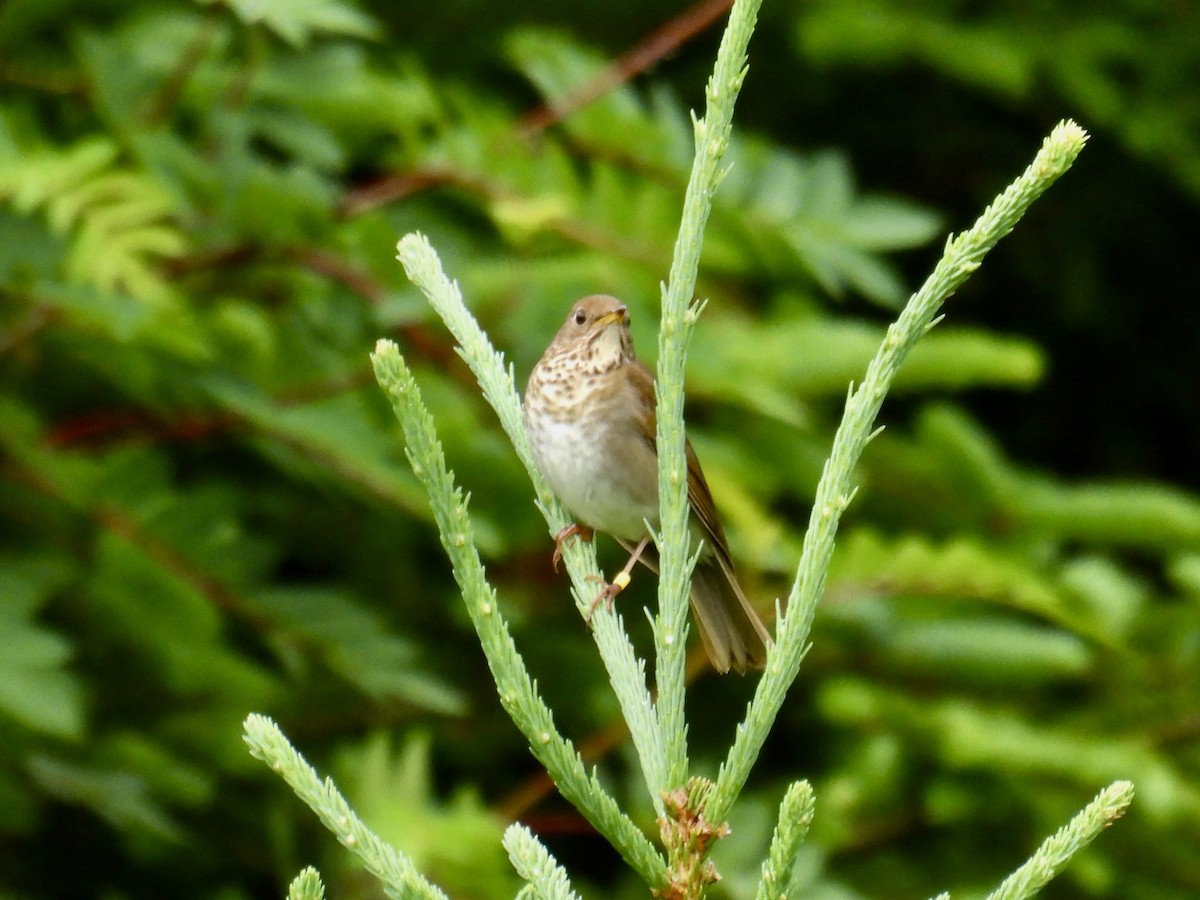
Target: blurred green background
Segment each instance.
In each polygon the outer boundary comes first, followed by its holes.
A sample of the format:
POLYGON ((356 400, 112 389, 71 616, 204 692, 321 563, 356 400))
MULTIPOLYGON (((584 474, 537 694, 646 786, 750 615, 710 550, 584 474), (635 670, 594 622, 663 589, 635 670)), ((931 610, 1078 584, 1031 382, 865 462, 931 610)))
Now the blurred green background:
MULTIPOLYGON (((665 37, 651 67, 566 115, 572 96, 686 8, 659 0, 529 4, 137 0, 6 0, 0 25, 0 897, 277 897, 302 864, 318 864, 335 898, 378 894, 287 788, 244 752, 239 723, 252 710, 273 716, 314 763, 337 778, 364 817, 456 898, 511 897, 517 886, 498 843, 507 821, 527 821, 595 898, 646 895, 542 777, 500 707, 367 356, 379 336, 395 338, 416 372, 460 481, 470 492, 482 551, 519 644, 561 723, 650 830, 655 826, 591 643, 549 562, 551 545, 523 474, 443 330, 392 259, 399 235, 424 230, 522 382, 575 297, 600 290, 625 297, 647 359, 691 156, 687 110, 701 105, 723 18, 688 39, 665 37)), ((963 229, 1028 162, 1055 121, 1072 115, 1094 135, 1078 164, 994 253, 904 369, 861 470, 805 666, 715 858, 725 879, 713 896, 750 897, 784 784, 805 776, 817 786, 817 818, 800 866, 808 898, 980 896, 1112 779, 1137 783, 1134 808, 1045 893, 1052 897, 1184 898, 1200 895, 1200 452, 1195 226, 1200 190, 1200 6, 1174 3, 1061 4, 768 1, 753 45, 728 178, 716 198, 697 292, 711 300, 689 356, 689 422, 748 589, 764 610, 785 593, 847 382, 859 377, 892 312, 933 266, 946 232, 963 229)), ((697 768, 714 770, 754 683, 697 668, 690 733, 697 768)), ((643 574, 620 600, 643 649, 654 580, 643 574)))

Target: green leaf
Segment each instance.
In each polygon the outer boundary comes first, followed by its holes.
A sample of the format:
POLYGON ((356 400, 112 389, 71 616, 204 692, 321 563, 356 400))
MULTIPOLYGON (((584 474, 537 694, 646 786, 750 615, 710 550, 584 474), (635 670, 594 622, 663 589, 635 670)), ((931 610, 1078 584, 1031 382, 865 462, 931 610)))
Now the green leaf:
POLYGON ((289 633, 318 648, 321 656, 331 669, 377 701, 402 701, 430 711, 446 715, 461 715, 466 708, 462 693, 427 673, 422 654, 413 642, 388 631, 381 618, 341 591, 300 586, 293 588, 276 588, 258 593, 253 599, 255 605, 277 622, 285 636, 289 633))
POLYGON ((0 200, 10 199, 15 210, 28 216, 43 208, 51 233, 70 237, 70 250, 61 269, 68 281, 91 285, 105 292, 122 291, 154 308, 180 306, 158 268, 160 260, 181 255, 190 244, 173 220, 175 199, 152 175, 119 165, 117 148, 108 139, 88 138, 67 149, 33 151, 0 164, 0 200))
POLYGON ((927 243, 940 230, 940 217, 910 201, 859 194, 847 160, 832 151, 804 156, 752 138, 735 139, 730 149, 730 172, 719 193, 713 231, 705 240, 714 244, 712 252, 728 266, 741 254, 739 244, 756 248, 754 262, 783 277, 799 269, 809 274, 824 290, 837 297, 849 287, 876 301, 895 306, 907 293, 890 265, 877 254, 927 243))
POLYGON ((344 394, 308 404, 283 405, 275 402, 251 385, 232 378, 214 374, 201 382, 220 405, 256 426, 269 441, 262 449, 285 465, 310 468, 315 465, 323 478, 333 478, 342 485, 423 516, 429 516, 424 497, 409 473, 396 458, 398 454, 387 433, 380 430, 370 417, 362 393, 344 394))
POLYGON ((431 743, 427 734, 411 733, 396 750, 387 734, 376 733, 342 753, 337 765, 350 802, 365 820, 371 821, 379 834, 411 857, 415 865, 448 890, 451 896, 511 897, 518 886, 500 843, 506 823, 484 804, 473 789, 463 786, 446 802, 437 799, 431 765, 431 743))
MULTIPOLYGON (((883 334, 881 327, 851 320, 833 320, 790 312, 756 320, 737 319, 715 311, 696 332, 693 358, 705 361, 703 365, 693 364, 688 372, 695 395, 720 398, 784 421, 803 421, 802 398, 823 394, 843 394, 846 385, 860 374, 883 334)), ((933 389, 962 390, 979 386, 1025 387, 1041 377, 1041 355, 1025 340, 976 331, 949 329, 932 333, 914 351, 897 376, 897 390, 908 392, 933 389)))
POLYGON ((328 34, 362 38, 375 37, 379 29, 373 19, 341 0, 202 0, 202 2, 219 2, 228 7, 246 24, 261 24, 295 47, 302 48, 315 36, 328 34))
POLYGON ((1200 554, 1184 554, 1175 559, 1170 566, 1170 573, 1173 581, 1183 590, 1196 599, 1200 600, 1200 554))
POLYGON ((907 674, 965 678, 974 682, 1012 687, 1049 681, 1082 680, 1094 664, 1093 655, 1087 643, 1075 635, 1043 627, 991 617, 974 617, 970 619, 938 621, 917 621, 898 625, 886 639, 886 652, 907 674))
POLYGON ((1098 545, 1172 549, 1184 550, 1200 546, 1200 498, 1156 484, 1111 484, 1096 483, 1078 486, 1031 483, 1021 494, 1016 510, 1032 528, 1098 545))
MULTIPOLYGON (((1108 621, 1085 614, 1064 587, 1022 554, 962 534, 941 544, 915 534, 889 540, 866 528, 853 530, 839 545, 830 572, 832 589, 840 593, 870 597, 885 595, 895 599, 914 596, 959 601, 1027 613, 1107 644, 1115 643, 1117 636, 1104 628, 1108 621)), ((890 632, 900 624, 891 618, 891 607, 872 604, 861 608, 852 605, 838 609, 836 615, 860 616, 874 628, 890 632)), ((1059 647, 1051 638, 1046 645, 1047 665, 1074 665, 1083 659, 1070 639, 1059 647)), ((1013 658, 1023 653, 1037 655, 1036 649, 1019 650, 1021 636, 1037 637, 1016 624, 1009 649, 995 648, 1013 658)), ((958 633, 965 644, 977 638, 967 630, 958 633)), ((949 631, 944 637, 948 645, 956 637, 949 631)), ((919 633, 910 638, 919 641, 919 633)))
POLYGON ((1027 92, 1034 84, 1036 56, 1027 42, 1018 40, 1019 31, 999 25, 957 23, 918 9, 892 8, 882 3, 861 3, 853 12, 835 3, 816 3, 807 11, 797 35, 807 57, 826 63, 859 60, 874 65, 896 65, 913 58, 954 78, 981 85, 1008 95, 1018 96, 1027 92))
POLYGON ((59 738, 76 739, 82 736, 84 725, 84 693, 76 675, 67 667, 74 651, 69 639, 35 622, 38 611, 71 576, 72 568, 64 559, 47 556, 7 556, 0 559, 0 634, 4 635, 4 648, 0 656, 0 712, 33 731, 59 738))
POLYGON ((133 835, 150 836, 164 842, 179 842, 183 837, 178 825, 161 805, 153 799, 146 780, 129 771, 74 763, 48 754, 38 754, 28 761, 29 774, 38 786, 61 801, 86 807, 119 830, 133 835))

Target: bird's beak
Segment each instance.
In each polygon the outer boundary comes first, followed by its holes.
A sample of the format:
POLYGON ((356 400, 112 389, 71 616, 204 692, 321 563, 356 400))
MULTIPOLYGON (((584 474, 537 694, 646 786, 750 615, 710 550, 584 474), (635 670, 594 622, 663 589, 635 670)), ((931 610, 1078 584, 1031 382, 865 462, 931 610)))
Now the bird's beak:
POLYGON ((596 326, 601 327, 606 327, 613 324, 625 324, 628 319, 628 313, 626 309, 621 309, 602 316, 596 320, 596 326))

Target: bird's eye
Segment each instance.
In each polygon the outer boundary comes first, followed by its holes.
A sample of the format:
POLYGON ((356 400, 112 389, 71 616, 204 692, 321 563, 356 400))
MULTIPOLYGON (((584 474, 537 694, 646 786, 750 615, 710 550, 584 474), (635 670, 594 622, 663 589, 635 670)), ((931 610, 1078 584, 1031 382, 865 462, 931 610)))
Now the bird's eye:
POLYGON ((573 318, 574 323, 578 326, 582 326, 586 323, 587 317, 584 310, 580 309, 575 311, 573 318))

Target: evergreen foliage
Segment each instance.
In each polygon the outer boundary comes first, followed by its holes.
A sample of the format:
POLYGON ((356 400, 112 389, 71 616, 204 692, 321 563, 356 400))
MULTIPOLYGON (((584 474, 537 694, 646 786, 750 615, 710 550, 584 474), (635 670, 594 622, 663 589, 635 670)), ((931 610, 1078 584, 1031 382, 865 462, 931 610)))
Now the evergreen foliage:
MULTIPOLYGON (((549 566, 550 544, 520 463, 433 313, 392 257, 399 235, 424 231, 521 383, 575 296, 606 290, 629 300, 640 353, 649 359, 692 156, 693 50, 533 135, 518 120, 532 103, 559 104, 618 52, 677 9, 605 7, 606 27, 588 28, 589 11, 544 10, 560 30, 473 1, 411 11, 381 3, 8 0, 0 17, 0 892, 10 896, 283 896, 359 896, 374 890, 282 782, 247 756, 240 726, 251 710, 269 714, 337 784, 377 838, 450 896, 645 896, 634 875, 542 781, 542 771, 503 712, 388 404, 375 385, 368 353, 381 336, 399 344, 458 483, 470 489, 473 536, 515 642, 588 778, 630 818, 628 846, 655 830, 653 809, 592 644, 549 566)), ((695 295, 710 299, 688 354, 689 424, 750 593, 764 605, 788 589, 839 408, 950 224, 957 229, 1024 164, 1045 124, 1072 113, 1094 133, 1099 170, 1080 165, 1047 211, 1060 232, 1027 221, 977 280, 1013 288, 1004 329, 949 320, 921 342, 896 378, 897 406, 861 459, 803 670, 712 855, 727 896, 753 896, 761 886, 817 897, 985 895, 1108 783, 1132 780, 1139 798, 1115 831, 1076 855, 1046 896, 1188 897, 1200 892, 1200 763, 1195 750, 1200 681, 1200 497, 1152 473, 1165 445, 1195 461, 1193 328, 1173 319, 1185 252, 1169 222, 1195 202, 1200 165, 1187 64, 1200 22, 1131 4, 1115 10, 996 10, 967 22, 935 3, 768 4, 707 229, 695 295), (1071 318, 1123 341, 1110 360, 1138 354, 1145 393, 1113 393, 1101 418, 1039 415, 1039 398, 1061 388, 1071 318), (921 128, 927 179, 881 190, 881 156, 907 158, 902 129, 857 117, 886 103, 921 128), (1152 308, 1109 263, 1097 228, 1132 242, 1155 237, 1157 254, 1126 266, 1144 284, 1168 284, 1152 308), (1090 453, 1085 471, 1038 466, 1027 433, 1090 453), (975 134, 989 138, 975 165, 945 164, 975 134), (1016 410, 1021 435, 994 428, 996 402, 1016 410), (1126 415, 1149 405, 1170 421, 1161 431, 1126 415), (1139 192, 1172 200, 1146 212, 1133 204, 1139 192), (874 76, 898 92, 857 93, 874 76), (837 116, 807 114, 826 95, 837 116), (1156 323, 1163 340, 1138 341, 1156 323)), ((699 675, 688 691, 689 751, 694 766, 714 777, 755 682, 699 675)), ((619 605, 637 654, 649 651, 653 579, 640 574, 619 605)), ((1109 397, 1092 382, 1072 386, 1072 410, 1109 397)), ((602 539, 596 551, 607 570, 617 555, 602 539)))

